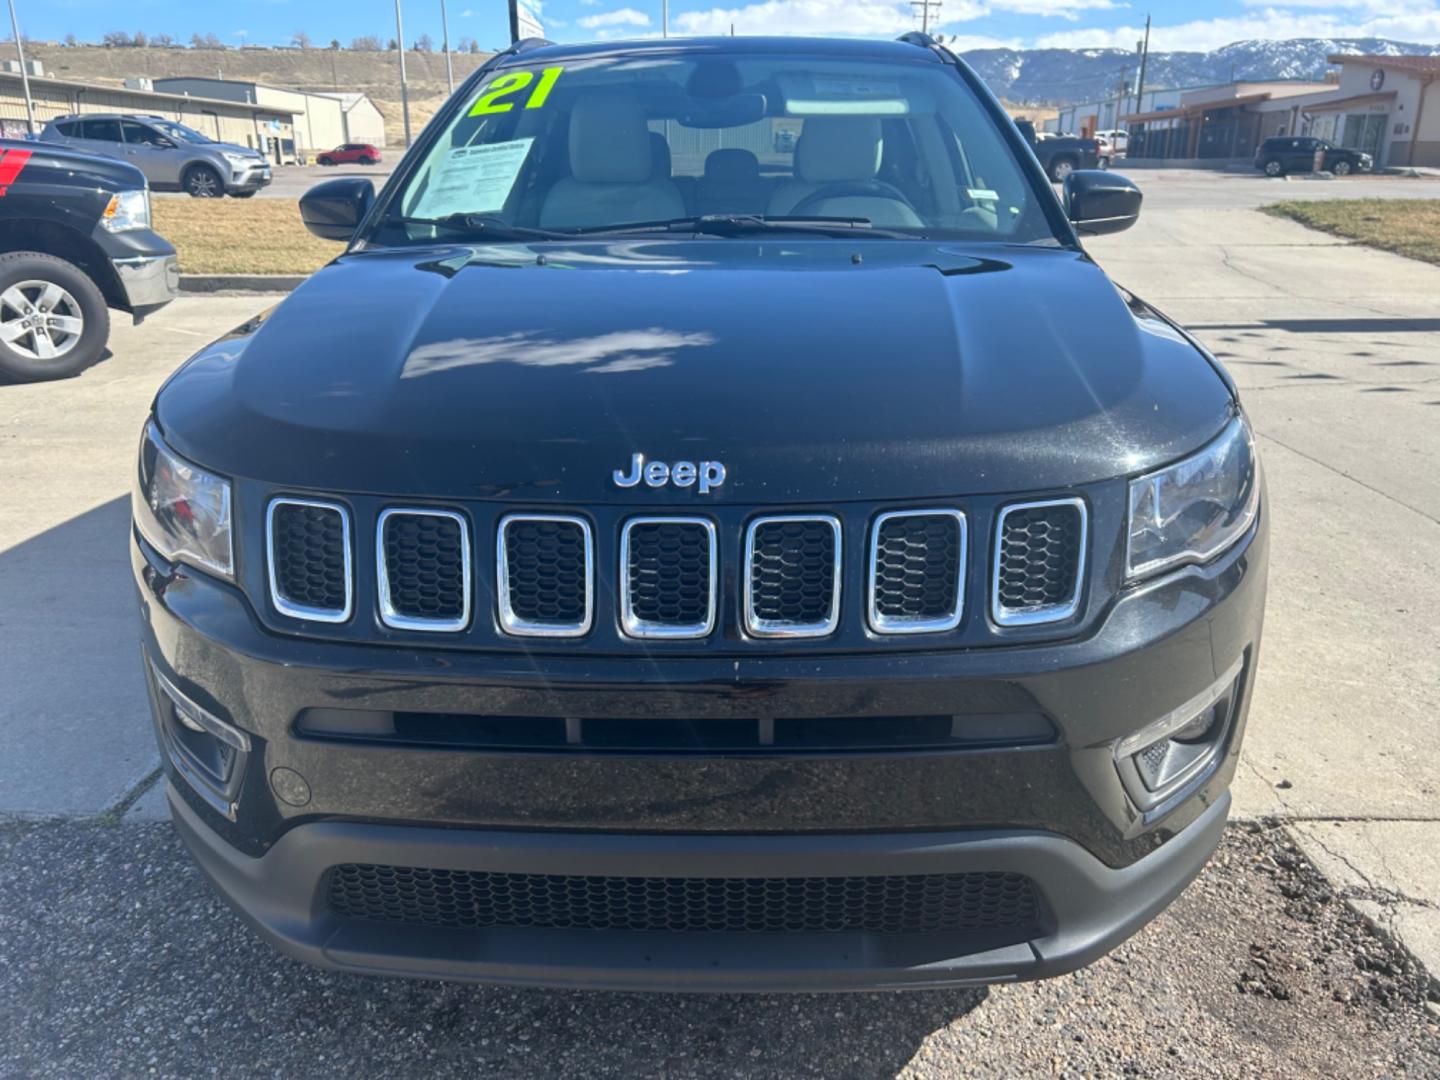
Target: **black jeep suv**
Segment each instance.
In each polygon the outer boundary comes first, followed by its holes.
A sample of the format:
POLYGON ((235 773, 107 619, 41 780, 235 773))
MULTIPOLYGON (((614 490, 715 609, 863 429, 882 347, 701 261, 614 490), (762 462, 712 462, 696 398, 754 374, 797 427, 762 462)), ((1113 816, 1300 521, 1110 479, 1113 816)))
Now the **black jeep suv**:
POLYGON ((353 971, 534 984, 687 989, 824 989, 953 985, 1050 976, 1092 961, 1151 919, 1202 869, 1224 828, 1259 646, 1266 576, 1266 515, 1251 432, 1224 371, 1187 333, 1107 279, 1077 238, 1133 223, 1140 193, 1112 173, 1072 172, 1061 202, 999 104, 948 50, 918 35, 897 42, 726 39, 560 47, 526 41, 489 61, 441 112, 380 194, 355 177, 322 184, 302 204, 310 229, 349 246, 283 303, 200 352, 161 388, 140 440, 133 543, 146 666, 175 824, 206 874, 258 931, 292 956, 353 971))

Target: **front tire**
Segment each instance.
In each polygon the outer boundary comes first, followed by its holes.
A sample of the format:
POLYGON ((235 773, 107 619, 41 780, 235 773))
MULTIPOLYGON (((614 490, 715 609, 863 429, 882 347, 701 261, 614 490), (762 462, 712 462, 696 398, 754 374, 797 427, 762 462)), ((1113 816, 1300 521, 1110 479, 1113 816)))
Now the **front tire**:
POLYGON ((215 169, 204 165, 195 165, 186 171, 183 182, 183 187, 190 196, 196 198, 219 198, 224 196, 223 179, 215 169))
POLYGON ((93 364, 102 354, 108 337, 109 315, 105 300, 95 282, 77 266, 65 260, 37 252, 16 252, 0 256, 0 374, 16 381, 29 382, 72 377, 93 364))
POLYGON ((1351 174, 1352 170, 1352 166, 1350 162, 1342 160, 1337 162, 1331 167, 1331 172, 1336 176, 1347 176, 1351 174))

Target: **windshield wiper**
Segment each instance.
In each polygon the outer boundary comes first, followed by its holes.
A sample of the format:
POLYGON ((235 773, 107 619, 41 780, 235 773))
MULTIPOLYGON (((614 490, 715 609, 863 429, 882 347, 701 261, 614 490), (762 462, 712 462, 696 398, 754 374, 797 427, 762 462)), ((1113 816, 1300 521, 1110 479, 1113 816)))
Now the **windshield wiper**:
POLYGON ((575 234, 570 232, 544 229, 511 224, 494 215, 467 213, 456 213, 440 218, 397 217, 391 220, 404 224, 429 226, 495 240, 525 240, 530 239, 557 240, 572 239, 575 234))
POLYGON ((917 235, 874 226, 867 217, 793 216, 742 214, 711 214, 664 220, 582 228, 575 232, 582 235, 606 235, 632 233, 685 232, 722 236, 737 236, 776 232, 805 233, 846 238, 863 237, 872 238, 913 239, 917 235))

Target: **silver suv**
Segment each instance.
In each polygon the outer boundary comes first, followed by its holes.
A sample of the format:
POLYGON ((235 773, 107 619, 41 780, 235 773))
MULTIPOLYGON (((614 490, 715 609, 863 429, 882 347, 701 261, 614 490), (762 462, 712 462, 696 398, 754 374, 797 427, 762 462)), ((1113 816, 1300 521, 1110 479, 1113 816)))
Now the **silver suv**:
POLYGON ((185 125, 155 115, 103 114, 69 115, 47 122, 40 139, 128 161, 141 170, 154 190, 183 190, 195 197, 249 197, 271 182, 270 163, 254 149, 217 141, 185 125))

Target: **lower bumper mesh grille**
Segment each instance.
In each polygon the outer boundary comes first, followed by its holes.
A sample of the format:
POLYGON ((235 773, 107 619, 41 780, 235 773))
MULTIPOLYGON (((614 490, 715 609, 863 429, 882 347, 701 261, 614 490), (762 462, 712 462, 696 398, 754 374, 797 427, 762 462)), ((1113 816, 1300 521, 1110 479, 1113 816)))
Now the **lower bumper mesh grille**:
POLYGON ((1000 872, 881 876, 766 878, 688 878, 551 875, 461 871, 367 864, 346 864, 332 868, 328 905, 340 917, 464 929, 498 927, 675 932, 864 932, 885 934, 1024 929, 1039 924, 1039 905, 1032 883, 1022 875, 1000 872))

